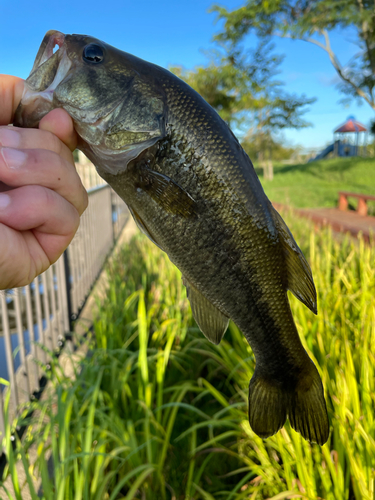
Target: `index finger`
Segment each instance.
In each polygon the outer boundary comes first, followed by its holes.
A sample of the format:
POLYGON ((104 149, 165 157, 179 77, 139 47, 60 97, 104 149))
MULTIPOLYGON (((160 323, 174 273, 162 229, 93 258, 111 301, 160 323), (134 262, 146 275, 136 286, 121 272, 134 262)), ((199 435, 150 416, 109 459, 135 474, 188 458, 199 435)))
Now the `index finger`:
POLYGON ((0 74, 0 125, 7 125, 13 123, 13 119, 15 111, 22 97, 24 86, 24 81, 20 78, 8 75, 0 74))

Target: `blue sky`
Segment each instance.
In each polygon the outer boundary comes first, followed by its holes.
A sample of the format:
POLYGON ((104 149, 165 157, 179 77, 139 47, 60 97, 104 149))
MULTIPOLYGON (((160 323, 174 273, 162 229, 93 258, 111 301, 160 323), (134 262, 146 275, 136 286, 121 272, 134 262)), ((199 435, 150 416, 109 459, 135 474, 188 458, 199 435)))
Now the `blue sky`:
MULTIPOLYGON (((213 0, 191 0, 187 1, 169 0, 138 0, 74 1, 54 2, 42 0, 36 2, 21 0, 14 2, 10 0, 0 0, 0 73, 12 74, 26 79, 45 31, 56 29, 66 33, 83 33, 92 35, 121 49, 164 67, 180 64, 188 68, 205 63, 206 59, 202 51, 213 47, 212 37, 220 29, 220 24, 215 24, 215 15, 207 13, 213 0)), ((319 148, 332 141, 332 131, 350 115, 367 125, 375 114, 368 105, 358 106, 353 102, 348 108, 338 103, 342 96, 331 82, 337 81, 336 74, 329 61, 328 56, 319 48, 305 42, 274 38, 275 52, 286 56, 281 66, 282 71, 278 78, 285 83, 285 90, 318 98, 305 115, 307 120, 313 123, 313 127, 299 131, 285 130, 284 137, 289 143, 300 144, 306 148, 319 148)), ((343 62, 356 53, 356 46, 341 33, 337 32, 332 35, 332 47, 343 62)), ((220 3, 231 10, 239 6, 244 2, 232 0, 225 0, 220 3)), ((249 37, 245 42, 248 48, 255 44, 255 40, 249 37)))

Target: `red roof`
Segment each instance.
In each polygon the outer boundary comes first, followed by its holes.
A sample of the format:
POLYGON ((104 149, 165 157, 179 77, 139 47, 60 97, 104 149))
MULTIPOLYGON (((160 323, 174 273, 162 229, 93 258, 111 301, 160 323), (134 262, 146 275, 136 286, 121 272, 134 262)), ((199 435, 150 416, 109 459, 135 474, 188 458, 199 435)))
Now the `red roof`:
POLYGON ((357 121, 352 118, 349 118, 346 122, 334 131, 334 133, 343 132, 358 132, 367 131, 367 130, 364 125, 357 121))

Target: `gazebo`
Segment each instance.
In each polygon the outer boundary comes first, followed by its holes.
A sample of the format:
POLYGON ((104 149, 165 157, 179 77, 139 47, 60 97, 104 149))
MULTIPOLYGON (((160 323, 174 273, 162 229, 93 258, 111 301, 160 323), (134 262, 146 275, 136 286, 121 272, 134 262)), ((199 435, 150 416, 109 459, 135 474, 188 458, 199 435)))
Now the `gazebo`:
POLYGON ((346 121, 346 122, 339 126, 334 132, 334 152, 336 156, 357 156, 360 143, 360 138, 359 133, 364 132, 365 133, 363 137, 362 146, 365 146, 367 142, 367 130, 365 126, 356 120, 354 116, 349 116, 346 121))

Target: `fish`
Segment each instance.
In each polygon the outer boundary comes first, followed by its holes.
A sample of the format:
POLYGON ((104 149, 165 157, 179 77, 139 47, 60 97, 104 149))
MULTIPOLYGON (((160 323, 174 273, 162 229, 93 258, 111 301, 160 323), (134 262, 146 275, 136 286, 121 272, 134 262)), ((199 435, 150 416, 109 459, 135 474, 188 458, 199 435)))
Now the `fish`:
POLYGON ((14 125, 20 127, 36 127, 43 116, 53 109, 62 107, 72 118, 79 138, 78 147, 94 164, 99 174, 126 203, 138 227, 163 251, 181 272, 193 316, 201 331, 210 342, 219 345, 231 319, 243 333, 255 356, 255 369, 249 384, 249 422, 254 433, 264 439, 277 433, 288 419, 292 427, 308 441, 323 445, 329 438, 329 422, 322 383, 318 370, 302 345, 290 308, 288 290, 317 315, 317 295, 310 267, 287 225, 266 196, 250 160, 232 131, 211 106, 186 83, 167 70, 109 45, 91 36, 74 34, 66 35, 53 29, 45 35, 26 83, 24 93, 15 115, 14 125))

